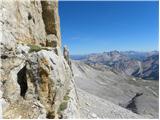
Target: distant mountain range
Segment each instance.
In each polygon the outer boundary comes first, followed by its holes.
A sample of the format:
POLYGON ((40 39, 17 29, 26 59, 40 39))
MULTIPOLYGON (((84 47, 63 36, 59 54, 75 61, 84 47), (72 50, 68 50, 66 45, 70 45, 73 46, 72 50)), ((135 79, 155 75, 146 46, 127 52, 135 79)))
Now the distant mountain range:
POLYGON ((70 57, 74 60, 79 60, 84 62, 93 67, 95 67, 95 66, 100 69, 111 69, 116 72, 121 74, 125 74, 131 76, 133 76, 148 80, 159 80, 159 51, 145 52, 128 51, 120 52, 115 50, 115 51, 99 53, 97 53, 86 55, 74 55, 70 57))

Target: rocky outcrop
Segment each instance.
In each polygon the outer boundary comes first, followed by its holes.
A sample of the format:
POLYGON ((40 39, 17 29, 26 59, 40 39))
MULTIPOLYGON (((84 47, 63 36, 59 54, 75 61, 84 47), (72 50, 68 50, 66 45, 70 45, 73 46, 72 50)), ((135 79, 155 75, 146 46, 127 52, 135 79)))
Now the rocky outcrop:
POLYGON ((61 46, 61 40, 58 11, 58 1, 37 1, 29 0, 27 1, 2 1, 1 8, 2 17, 0 19, 0 24, 2 27, 2 38, 0 42, 1 56, 0 73, 1 71, 0 88, 0 104, 1 102, 0 110, 2 110, 2 116, 0 113, 0 117, 13 119, 14 118, 56 118, 73 118, 78 117, 78 104, 78 100, 76 94, 74 83, 74 80, 70 66, 63 56, 60 48, 61 46))
POLYGON ((144 94, 142 93, 136 93, 136 94, 128 103, 125 108, 126 108, 134 112, 134 113, 138 113, 137 110, 136 101, 137 97, 141 96, 142 95, 144 94))
POLYGON ((42 11, 42 14, 44 22, 47 35, 51 35, 55 34, 57 36, 58 40, 57 42, 58 46, 61 46, 61 41, 60 26, 59 20, 58 9, 58 2, 56 1, 41 1, 43 13, 42 11))
POLYGON ((63 55, 65 59, 69 65, 72 70, 71 60, 70 59, 69 50, 66 45, 65 47, 64 45, 63 51, 63 55))
POLYGON ((45 27, 42 17, 42 7, 40 2, 36 1, 28 1, 24 0, 26 1, 2 1, 2 6, 1 10, 2 14, 2 19, 1 21, 3 29, 2 43, 6 45, 6 46, 15 47, 16 43, 36 44, 40 44, 45 45, 45 40, 46 36, 45 27), (12 44, 9 43, 13 42, 12 43, 12 44))
MULTIPOLYGON (((1 43, 6 44, 4 45, 10 49, 14 47, 15 47, 16 43, 36 44, 39 45, 46 46, 46 41, 47 37, 51 34, 53 36, 55 35, 57 37, 56 41, 58 46, 59 46, 60 48, 61 44, 60 25, 58 11, 58 2, 56 1, 42 1, 44 2, 37 1, 26 0, 22 1, 2 1, 1 8, 2 16, 0 22, 1 20, 2 28, 2 34, 3 34, 1 43)), ((52 36, 53 41, 55 41, 55 37, 53 37, 52 36)))

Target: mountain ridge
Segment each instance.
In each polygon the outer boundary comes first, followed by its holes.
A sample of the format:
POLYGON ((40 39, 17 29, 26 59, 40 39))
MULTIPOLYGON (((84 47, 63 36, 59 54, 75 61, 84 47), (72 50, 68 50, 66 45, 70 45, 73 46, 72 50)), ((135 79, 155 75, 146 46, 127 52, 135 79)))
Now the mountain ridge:
POLYGON ((93 53, 88 55, 78 56, 71 56, 72 59, 76 60, 83 61, 88 64, 92 66, 99 65, 109 67, 117 71, 118 72, 131 76, 139 77, 143 79, 144 79, 158 80, 159 78, 158 71, 159 73, 159 52, 157 51, 145 52, 127 51, 122 51, 124 52, 114 50, 114 51, 99 53, 93 53), (148 70, 148 72, 145 71, 148 70))

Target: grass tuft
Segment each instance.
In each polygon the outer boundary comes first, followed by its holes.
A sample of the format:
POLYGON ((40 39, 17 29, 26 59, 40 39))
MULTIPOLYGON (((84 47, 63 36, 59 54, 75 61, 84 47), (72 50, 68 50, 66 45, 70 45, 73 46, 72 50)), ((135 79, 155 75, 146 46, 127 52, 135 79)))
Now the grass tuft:
POLYGON ((67 95, 65 95, 64 98, 65 101, 67 101, 71 98, 67 95))
POLYGON ((67 107, 67 102, 62 102, 59 107, 58 111, 61 112, 59 111, 64 111, 67 107))
POLYGON ((41 50, 50 50, 47 48, 36 45, 29 45, 31 44, 27 45, 30 47, 29 53, 33 52, 37 52, 41 50))

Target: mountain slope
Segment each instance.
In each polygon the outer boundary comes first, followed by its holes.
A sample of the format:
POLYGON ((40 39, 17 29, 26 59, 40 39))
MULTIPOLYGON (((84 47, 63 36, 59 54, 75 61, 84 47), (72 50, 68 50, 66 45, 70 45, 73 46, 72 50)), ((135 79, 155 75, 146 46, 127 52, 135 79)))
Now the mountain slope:
POLYGON ((137 113, 145 117, 159 118, 158 117, 158 81, 150 81, 140 80, 133 77, 126 77, 128 76, 122 74, 118 74, 115 72, 108 69, 101 70, 101 69, 94 67, 88 65, 83 62, 80 62, 74 61, 72 66, 73 68, 75 80, 76 84, 78 88, 83 90, 100 98, 113 102, 113 103, 121 106, 127 108, 127 104, 128 106, 130 102, 136 95, 137 94, 144 94, 134 99, 136 100, 132 101, 136 105, 137 113))
POLYGON ((145 118, 132 112, 121 107, 106 100, 100 98, 88 93, 89 92, 86 92, 80 89, 78 89, 78 93, 80 104, 80 114, 81 118, 96 119, 94 118, 109 119, 136 119, 145 118))
POLYGON ((159 70, 159 56, 157 55, 153 55, 148 57, 142 61, 142 66, 141 70, 142 68, 141 72, 139 72, 135 71, 132 75, 138 77, 140 77, 144 79, 158 80, 159 78, 159 74, 158 76, 159 70))

